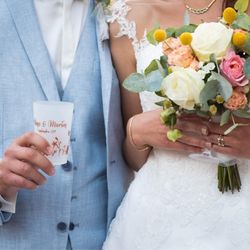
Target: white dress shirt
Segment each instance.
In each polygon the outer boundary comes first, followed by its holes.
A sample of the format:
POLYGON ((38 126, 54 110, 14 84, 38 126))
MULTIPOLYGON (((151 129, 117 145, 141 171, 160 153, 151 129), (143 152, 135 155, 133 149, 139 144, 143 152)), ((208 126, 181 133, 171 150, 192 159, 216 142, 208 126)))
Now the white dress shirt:
MULTIPOLYGON (((73 64, 75 55, 80 37, 81 31, 87 15, 88 0, 34 0, 34 4, 39 22, 44 41, 46 45, 53 65, 56 72, 61 80, 62 86, 65 89, 73 64)), ((0 211, 15 213, 16 201, 16 195, 6 201, 0 194, 0 211)))
POLYGON ((59 77, 60 77, 63 88, 66 86, 71 70, 74 60, 75 54, 79 40, 81 32, 82 27, 86 17, 87 11, 88 0, 34 0, 34 3, 39 21, 44 40, 51 58, 52 63, 53 63, 59 77))

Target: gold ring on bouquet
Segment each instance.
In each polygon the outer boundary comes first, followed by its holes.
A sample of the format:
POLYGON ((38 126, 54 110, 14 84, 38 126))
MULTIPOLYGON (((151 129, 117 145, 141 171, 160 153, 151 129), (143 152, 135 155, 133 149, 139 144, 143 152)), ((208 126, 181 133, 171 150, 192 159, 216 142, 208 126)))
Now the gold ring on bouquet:
POLYGON ((219 135, 217 138, 217 142, 218 146, 223 147, 225 147, 225 143, 223 135, 219 135))

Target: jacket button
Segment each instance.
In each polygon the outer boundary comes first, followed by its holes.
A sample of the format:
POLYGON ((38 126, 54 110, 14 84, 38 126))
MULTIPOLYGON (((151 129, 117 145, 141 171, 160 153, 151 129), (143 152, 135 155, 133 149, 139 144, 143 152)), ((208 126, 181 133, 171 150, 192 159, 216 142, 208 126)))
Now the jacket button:
POLYGON ((71 137, 70 142, 76 142, 76 138, 72 138, 71 137))
POLYGON ((63 222, 61 222, 57 224, 57 229, 62 232, 65 232, 67 228, 67 224, 63 222))
POLYGON ((74 223, 70 222, 69 229, 71 231, 73 231, 75 227, 74 223))
POLYGON ((72 170, 72 166, 71 162, 67 161, 68 162, 62 165, 62 169, 66 172, 68 172, 72 170))

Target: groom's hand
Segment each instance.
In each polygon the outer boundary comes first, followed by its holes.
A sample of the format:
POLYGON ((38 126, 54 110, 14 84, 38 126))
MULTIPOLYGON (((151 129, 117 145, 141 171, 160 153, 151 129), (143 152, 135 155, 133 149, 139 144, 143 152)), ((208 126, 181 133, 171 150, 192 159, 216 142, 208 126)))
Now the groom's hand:
POLYGON ((8 149, 5 152, 3 158, 0 162, 0 194, 5 198, 11 196, 21 188, 28 189, 32 190, 45 183, 46 179, 39 171, 39 169, 48 175, 51 176, 55 174, 55 170, 52 164, 45 156, 52 154, 53 150, 47 141, 39 135, 33 132, 29 132, 15 139, 8 149))

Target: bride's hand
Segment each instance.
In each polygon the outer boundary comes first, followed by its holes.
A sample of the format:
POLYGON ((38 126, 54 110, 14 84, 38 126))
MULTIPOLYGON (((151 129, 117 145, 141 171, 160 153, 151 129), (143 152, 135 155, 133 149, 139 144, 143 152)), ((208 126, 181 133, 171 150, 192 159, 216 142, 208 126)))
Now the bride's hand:
POLYGON ((205 147, 206 149, 207 139, 203 135, 202 137, 203 132, 206 128, 202 123, 198 122, 179 120, 176 127, 181 130, 183 136, 176 142, 172 142, 167 139, 168 128, 164 125, 160 119, 161 110, 156 110, 139 114, 134 117, 132 126, 131 127, 131 132, 133 137, 133 141, 135 145, 139 148, 141 148, 145 145, 149 145, 153 147, 171 149, 169 150, 192 152, 201 152, 205 147))
MULTIPOLYGON (((235 129, 230 133, 228 135, 224 135, 224 132, 233 124, 228 124, 222 127, 218 123, 210 122, 201 118, 196 117, 194 118, 187 117, 182 120, 187 121, 192 121, 196 123, 200 123, 207 128, 207 135, 204 134, 203 136, 207 141, 206 145, 208 149, 211 149, 216 152, 237 157, 245 158, 250 159, 250 126, 240 126, 235 129)), ((236 122, 243 124, 250 124, 249 119, 236 119, 236 122)))
MULTIPOLYGON (((228 124, 228 125, 221 127, 218 123, 208 122, 207 121, 207 126, 209 131, 208 140, 211 149, 216 152, 220 153, 234 156, 244 158, 250 159, 250 126, 240 126, 235 129, 230 133, 227 135, 223 135, 225 131, 228 127, 232 126, 232 124, 228 124), (218 142, 221 141, 221 143, 218 142)), ((250 124, 249 119, 236 119, 236 123, 237 122, 244 124, 250 124)))

